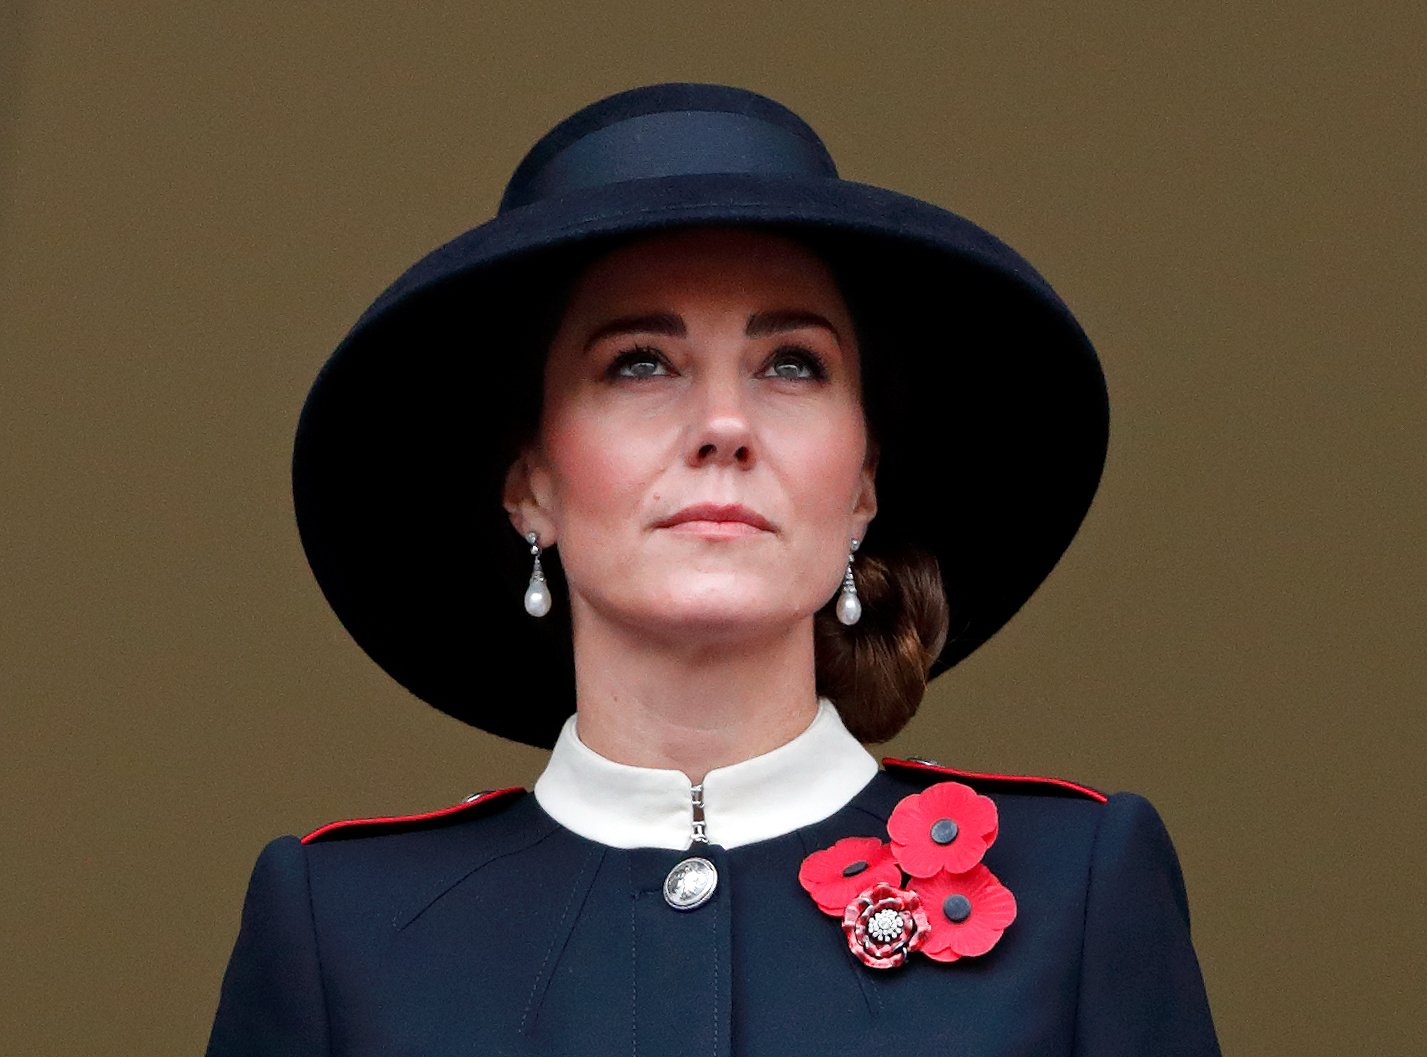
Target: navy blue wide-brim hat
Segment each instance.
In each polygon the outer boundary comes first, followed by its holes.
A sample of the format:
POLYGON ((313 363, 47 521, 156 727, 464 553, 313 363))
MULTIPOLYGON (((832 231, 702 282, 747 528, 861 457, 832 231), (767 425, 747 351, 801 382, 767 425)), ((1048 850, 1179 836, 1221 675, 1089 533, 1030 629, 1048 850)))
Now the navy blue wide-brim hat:
MULTIPOLYGON (((951 634, 931 669, 933 676, 966 657, 1008 621, 1044 580, 1076 533, 1098 485, 1107 446, 1108 407, 1103 376, 1092 346, 1066 306, 1028 263, 994 236, 956 214, 899 193, 841 179, 821 140, 796 114, 760 94, 718 85, 664 84, 619 93, 578 111, 540 139, 513 173, 496 217, 435 250, 406 271, 364 313, 321 370, 300 417, 292 466, 296 514, 307 557, 328 600, 361 648, 411 693, 464 722, 517 741, 549 747, 575 704, 568 606, 536 620, 522 610, 530 557, 501 504, 504 473, 538 418, 541 363, 563 292, 576 271, 621 238, 689 225, 756 225, 800 238, 828 259, 845 290, 861 339, 868 418, 879 446, 878 509, 862 553, 921 547, 938 558, 952 614, 951 634)), ((546 564, 556 599, 566 597, 557 559, 546 564)))

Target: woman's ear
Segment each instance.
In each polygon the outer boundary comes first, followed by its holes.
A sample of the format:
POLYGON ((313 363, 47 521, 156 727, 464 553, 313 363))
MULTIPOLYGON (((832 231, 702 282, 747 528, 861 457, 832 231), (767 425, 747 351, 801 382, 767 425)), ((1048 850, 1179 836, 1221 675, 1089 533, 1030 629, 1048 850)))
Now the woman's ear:
POLYGON ((875 483, 877 460, 877 451, 875 445, 869 443, 868 452, 859 477, 859 484, 853 511, 856 538, 864 538, 868 525, 877 513, 877 501, 875 483))
POLYGON ((541 467, 535 453, 527 449, 513 462, 506 475, 503 492, 503 504, 516 531, 523 537, 534 531, 542 548, 553 546, 557 541, 550 504, 551 492, 548 472, 541 467))

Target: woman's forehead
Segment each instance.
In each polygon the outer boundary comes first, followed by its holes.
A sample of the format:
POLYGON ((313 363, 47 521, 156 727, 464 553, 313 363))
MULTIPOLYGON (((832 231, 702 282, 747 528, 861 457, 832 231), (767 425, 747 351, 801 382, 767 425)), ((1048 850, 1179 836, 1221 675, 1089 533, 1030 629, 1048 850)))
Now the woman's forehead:
MULTIPOLYGON (((779 302, 779 309, 819 308, 845 315, 846 309, 831 270, 819 256, 791 237, 752 228, 694 228, 658 233, 618 247, 590 264, 575 283, 570 304, 571 312, 604 311, 655 307, 652 301, 715 298, 747 301, 752 305, 765 299, 779 302)), ((675 307, 672 302, 657 307, 675 307)))

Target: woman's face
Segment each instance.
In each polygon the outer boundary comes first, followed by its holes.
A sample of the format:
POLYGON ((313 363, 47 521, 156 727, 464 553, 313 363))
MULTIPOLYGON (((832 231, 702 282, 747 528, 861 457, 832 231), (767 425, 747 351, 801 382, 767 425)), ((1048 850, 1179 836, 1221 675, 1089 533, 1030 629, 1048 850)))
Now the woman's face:
POLYGON ((518 530, 538 532, 542 546, 558 545, 577 624, 593 615, 655 637, 678 635, 731 636, 807 620, 839 587, 852 537, 861 537, 876 508, 859 384, 859 359, 851 318, 829 271, 819 258, 790 239, 743 229, 701 229, 656 235, 614 251, 590 266, 578 280, 549 352, 538 441, 511 470, 506 501, 518 530))

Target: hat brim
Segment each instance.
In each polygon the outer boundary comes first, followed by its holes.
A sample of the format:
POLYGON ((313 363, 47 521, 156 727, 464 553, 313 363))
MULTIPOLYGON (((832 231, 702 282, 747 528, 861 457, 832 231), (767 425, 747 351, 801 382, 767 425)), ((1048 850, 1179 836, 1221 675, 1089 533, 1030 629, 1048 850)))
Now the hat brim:
MULTIPOLYGON (((500 503, 512 431, 534 412, 512 389, 530 360, 531 288, 557 271, 562 257, 608 238, 689 225, 765 225, 803 233, 818 246, 835 247, 842 273, 861 286, 855 312, 865 337, 864 364, 887 380, 881 399, 895 405, 879 419, 878 513, 865 546, 914 544, 937 556, 953 616, 952 632, 930 671, 935 675, 966 657, 1008 621, 1049 573, 1077 531, 1098 485, 1108 441, 1108 406, 1103 375, 1091 343, 1047 282, 1006 244, 960 216, 896 192, 842 180, 699 174, 618 184, 514 209, 458 237, 412 266, 363 315, 320 372, 300 417, 293 462, 294 499, 302 542, 321 588, 346 628, 373 659, 417 697, 463 721, 512 740, 549 747, 574 707, 573 661, 566 612, 535 620, 521 610, 529 557, 500 503)), ((553 592, 563 595, 558 562, 550 562, 553 592)))

